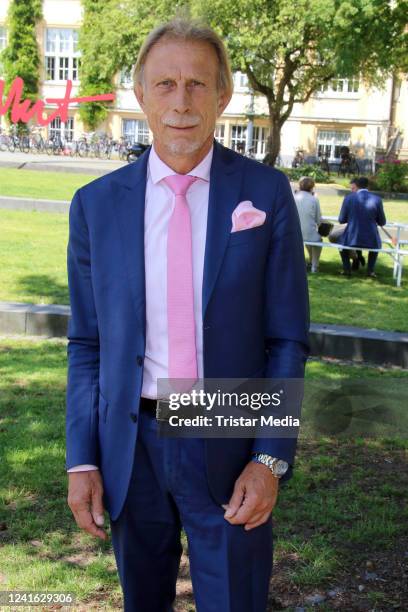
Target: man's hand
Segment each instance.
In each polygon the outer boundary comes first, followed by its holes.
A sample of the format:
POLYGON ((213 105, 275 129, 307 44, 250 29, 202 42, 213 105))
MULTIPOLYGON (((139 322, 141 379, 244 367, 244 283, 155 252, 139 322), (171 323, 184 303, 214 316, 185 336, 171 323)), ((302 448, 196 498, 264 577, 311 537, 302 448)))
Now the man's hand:
POLYGON ((103 490, 102 479, 99 470, 89 470, 91 471, 74 472, 68 473, 69 480, 68 499, 68 504, 75 518, 77 525, 92 535, 101 539, 106 540, 107 536, 106 532, 101 528, 104 522, 104 510, 102 500, 103 490))
POLYGON ((223 507, 227 510, 224 517, 232 525, 245 524, 245 530, 250 530, 266 522, 268 519, 277 501, 279 479, 273 475, 270 469, 266 466, 262 464, 250 461, 244 469, 235 484, 233 494, 228 505, 223 507))

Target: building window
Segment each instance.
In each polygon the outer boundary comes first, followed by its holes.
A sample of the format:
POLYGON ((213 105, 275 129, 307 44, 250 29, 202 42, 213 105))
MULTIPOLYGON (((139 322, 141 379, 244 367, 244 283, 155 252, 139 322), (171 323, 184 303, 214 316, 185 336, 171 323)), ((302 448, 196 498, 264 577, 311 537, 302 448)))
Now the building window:
POLYGON ((347 80, 347 91, 350 93, 356 93, 360 90, 359 89, 360 82, 358 77, 354 77, 352 78, 347 80))
POLYGON ((6 28, 2 26, 0 26, 0 51, 1 51, 5 48, 7 43, 6 28))
POLYGON ((122 122, 122 133, 126 140, 132 143, 137 142, 145 144, 149 144, 149 131, 147 121, 143 120, 123 119, 122 122))
POLYGON ((231 125, 231 148, 236 151, 245 152, 247 143, 247 127, 244 125, 231 125))
POLYGON ((269 131, 268 128, 264 127, 255 126, 253 129, 253 135, 252 148, 255 156, 264 156, 266 153, 266 145, 269 131))
POLYGON ((240 91, 249 89, 248 88, 248 78, 246 74, 241 72, 236 72, 234 75, 234 81, 235 89, 240 91))
POLYGON ((69 58, 67 57, 60 57, 59 60, 59 80, 67 80, 69 77, 69 58))
POLYGON ((331 83, 331 90, 334 92, 342 92, 344 91, 345 83, 345 79, 341 79, 340 78, 336 79, 333 79, 331 83))
POLYGON ((46 80, 54 80, 55 78, 55 58, 53 57, 48 56, 44 59, 46 60, 45 64, 46 72, 46 80))
POLYGON ((64 81, 69 79, 76 82, 79 78, 79 59, 80 53, 78 49, 78 31, 73 29, 59 28, 46 28, 45 63, 46 79, 54 81, 64 81))
POLYGON ((80 58, 78 57, 73 57, 72 60, 72 80, 78 80, 79 78, 79 72, 80 58))
POLYGON ((350 131, 341 131, 319 130, 317 137, 317 157, 326 157, 331 161, 336 161, 340 160, 340 149, 344 146, 349 146, 350 142, 350 131))
POLYGON ((216 124, 215 133, 215 138, 220 144, 224 144, 225 134, 225 124, 216 124))
POLYGON ((120 85, 125 86, 129 86, 133 85, 133 81, 132 74, 133 70, 124 69, 120 71, 120 75, 119 79, 120 85))
MULTIPOLYGON (((1 55, 1 51, 5 48, 7 43, 6 28, 2 26, 0 26, 0 53, 1 55)), ((0 75, 2 75, 3 71, 3 67, 0 58, 0 75)), ((1 122, 1 117, 0 120, 1 122)))
POLYGON ((334 79, 328 83, 323 84, 320 89, 320 92, 345 93, 358 93, 359 89, 360 82, 359 77, 353 77, 348 79, 342 78, 338 78, 334 79))
POLYGON ((50 139, 59 138, 63 143, 72 141, 74 136, 74 117, 68 117, 67 122, 61 122, 60 117, 55 117, 51 122, 49 126, 48 133, 50 139))

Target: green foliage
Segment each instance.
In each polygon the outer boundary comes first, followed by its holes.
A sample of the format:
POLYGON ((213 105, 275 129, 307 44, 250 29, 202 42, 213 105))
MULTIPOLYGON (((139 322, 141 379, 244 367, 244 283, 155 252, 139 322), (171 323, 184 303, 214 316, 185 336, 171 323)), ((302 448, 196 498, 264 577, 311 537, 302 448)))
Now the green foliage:
POLYGON ((380 191, 393 192, 403 192, 408 191, 407 176, 408 178, 408 163, 397 160, 394 161, 381 163, 378 172, 373 179, 374 187, 380 191))
MULTIPOLYGON (((105 34, 101 28, 98 17, 103 10, 104 6, 113 4, 102 0, 83 0, 84 17, 79 36, 79 47, 81 52, 79 96, 90 96, 105 93, 109 93, 113 90, 112 81, 114 72, 110 60, 109 53, 100 54, 100 50, 105 34)), ((79 108, 79 112, 81 119, 87 128, 94 130, 107 116, 109 103, 105 102, 82 103, 79 108)))
MULTIPOLYGON (((36 25, 42 18, 42 0, 12 0, 9 7, 6 26, 8 34, 8 43, 1 56, 5 83, 5 94, 7 94, 14 79, 18 76, 24 80, 24 98, 34 101, 38 99, 39 85, 39 70, 41 64, 36 34, 36 25)), ((7 112, 9 122, 11 110, 7 112)))
POLYGON ((303 177, 307 176, 312 178, 318 183, 329 183, 334 182, 332 178, 318 166, 309 165, 305 165, 294 168, 281 168, 290 179, 291 180, 295 181, 299 180, 303 177))
MULTIPOLYGON (((180 8, 181 3, 168 0, 149 1, 133 0, 83 0, 84 14, 84 19, 79 36, 79 47, 82 53, 80 79, 80 95, 92 95, 112 92, 115 88, 114 78, 117 72, 122 69, 130 70, 135 63, 141 44, 152 28, 174 16, 180 8)), ((106 118, 109 103, 100 102, 80 104, 80 116, 89 129, 95 129, 106 118)))
MULTIPOLYGON (((407 0, 396 0, 392 4, 387 0, 297 0, 290 2, 284 0, 237 0, 233 3, 222 0, 191 0, 171 2, 166 0, 83 0, 85 15, 79 43, 82 52, 81 95, 112 91, 114 75, 122 68, 129 69, 134 65, 140 46, 146 35, 153 27, 183 11, 208 22, 224 39, 228 47, 234 69, 245 72, 254 91, 265 96, 268 102, 271 130, 270 154, 273 162, 279 152, 281 128, 292 112, 295 103, 304 102, 325 83, 339 75, 347 78, 361 73, 368 84, 380 85, 393 69, 402 65, 408 35, 404 31, 407 0)), ((106 116, 105 104, 81 105, 81 114, 87 123, 94 126, 106 116)))
POLYGON ((292 2, 285 0, 237 0, 233 3, 222 0, 193 0, 195 14, 202 14, 225 40, 228 46, 234 69, 245 72, 254 91, 266 96, 268 102, 272 135, 270 149, 273 159, 279 154, 281 127, 291 114, 295 103, 304 103, 325 83, 337 76, 350 77, 360 74, 368 85, 381 85, 393 70, 402 66, 404 53, 401 49, 406 49, 408 34, 405 30, 407 7, 407 0, 352 0, 296 0, 292 2))

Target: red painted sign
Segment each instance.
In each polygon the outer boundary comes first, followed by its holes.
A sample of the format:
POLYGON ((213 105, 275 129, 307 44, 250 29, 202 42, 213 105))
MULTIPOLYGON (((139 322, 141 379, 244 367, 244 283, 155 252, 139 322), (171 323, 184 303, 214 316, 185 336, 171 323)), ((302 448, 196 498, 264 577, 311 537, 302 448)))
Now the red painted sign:
POLYGON ((111 101, 115 100, 115 94, 103 94, 99 95, 70 98, 72 87, 72 81, 67 79, 65 94, 63 98, 45 98, 45 101, 41 100, 33 101, 27 99, 22 101, 21 99, 24 86, 24 80, 20 77, 16 77, 13 81, 6 100, 4 104, 2 103, 5 84, 4 80, 0 79, 0 116, 5 114, 12 105, 11 116, 11 122, 16 123, 19 121, 26 123, 36 115, 36 123, 41 126, 47 126, 55 117, 60 117, 62 122, 66 122, 68 118, 68 108, 69 104, 74 102, 111 101), (43 116, 44 107, 46 103, 50 104, 57 103, 57 109, 49 115, 43 116))

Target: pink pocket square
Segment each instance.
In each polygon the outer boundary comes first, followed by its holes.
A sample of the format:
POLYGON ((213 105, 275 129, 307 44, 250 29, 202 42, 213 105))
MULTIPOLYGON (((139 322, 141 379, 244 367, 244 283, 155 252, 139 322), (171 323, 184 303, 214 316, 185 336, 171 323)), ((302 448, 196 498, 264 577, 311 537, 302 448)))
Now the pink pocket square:
POLYGON ((231 233, 242 230, 253 228, 262 225, 265 221, 266 213, 254 207, 251 201, 241 201, 232 213, 232 228, 231 233))

